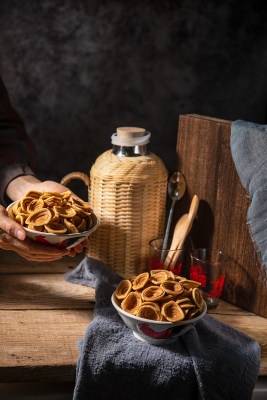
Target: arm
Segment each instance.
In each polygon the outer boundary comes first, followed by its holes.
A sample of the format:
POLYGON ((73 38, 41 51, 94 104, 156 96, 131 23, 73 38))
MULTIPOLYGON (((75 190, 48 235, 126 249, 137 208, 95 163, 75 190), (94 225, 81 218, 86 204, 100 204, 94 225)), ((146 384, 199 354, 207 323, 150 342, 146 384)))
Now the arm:
MULTIPOLYGON (((41 182, 35 175, 33 171, 34 165, 34 147, 27 135, 22 121, 11 105, 8 96, 8 95, 0 76, 0 203, 7 205, 9 199, 14 201, 23 197, 30 189, 40 191, 44 190, 61 192, 66 191, 66 187, 52 181, 41 182)), ((25 258, 30 260, 43 261, 51 261, 60 258, 66 254, 70 256, 75 256, 76 252, 81 252, 84 246, 88 244, 88 239, 70 251, 57 249, 35 243, 26 238, 26 232, 19 224, 9 218, 4 207, 0 204, 0 248, 7 250, 13 250, 25 258)))
POLYGON ((27 136, 23 122, 12 106, 9 99, 8 94, 0 76, 0 203, 5 205, 9 202, 6 196, 6 190, 8 185, 11 181, 19 176, 28 175, 35 176, 34 172, 35 160, 34 146, 30 139, 27 136))

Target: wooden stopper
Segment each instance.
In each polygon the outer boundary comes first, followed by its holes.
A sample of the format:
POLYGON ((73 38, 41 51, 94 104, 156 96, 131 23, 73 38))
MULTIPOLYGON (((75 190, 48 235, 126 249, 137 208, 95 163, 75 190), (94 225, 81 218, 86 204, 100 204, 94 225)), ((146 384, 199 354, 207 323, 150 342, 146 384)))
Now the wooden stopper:
POLYGON ((141 137, 145 135, 146 134, 146 130, 142 128, 136 127, 120 127, 118 128, 117 129, 117 136, 123 138, 130 138, 141 137))

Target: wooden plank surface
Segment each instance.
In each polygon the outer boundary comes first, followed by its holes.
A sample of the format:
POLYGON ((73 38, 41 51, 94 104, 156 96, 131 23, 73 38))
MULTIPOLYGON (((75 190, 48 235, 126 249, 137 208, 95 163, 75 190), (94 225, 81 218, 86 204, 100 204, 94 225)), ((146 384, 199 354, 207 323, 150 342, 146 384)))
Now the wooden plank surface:
POLYGON ((14 252, 10 251, 5 251, 0 248, 0 274, 3 273, 10 274, 14 273, 19 274, 29 273, 34 274, 47 273, 51 274, 58 273, 64 273, 75 268, 83 258, 85 255, 85 250, 80 254, 78 254, 74 257, 65 256, 61 259, 56 261, 50 262, 30 262, 20 256, 14 252))
POLYGON ((177 142, 177 167, 185 176, 187 184, 186 194, 179 202, 176 208, 174 223, 184 212, 188 212, 190 202, 194 194, 198 194, 200 201, 198 215, 190 235, 191 239, 191 245, 196 248, 211 247, 221 249, 230 256, 230 260, 221 272, 225 275, 225 282, 222 296, 225 300, 254 313, 267 317, 267 296, 266 273, 257 256, 249 234, 246 222, 247 212, 250 202, 248 194, 242 186, 232 158, 230 146, 230 136, 231 122, 203 116, 193 115, 180 115, 177 142))
POLYGON ((7 275, 1 274, 1 286, 5 289, 0 291, 0 309, 8 310, 15 309, 25 309, 23 310, 38 309, 88 309, 89 303, 94 301, 94 290, 85 286, 72 284, 64 281, 63 274, 31 274, 7 275))
POLYGON ((93 317, 93 309, 86 310, 54 310, 4 311, 0 311, 0 332, 3 342, 3 346, 0 346, 0 382, 40 380, 41 381, 45 379, 55 381, 74 380, 78 355, 77 340, 83 337, 87 327, 93 317))
POLYGON ((263 376, 267 376, 267 319, 253 313, 244 310, 231 304, 221 300, 216 310, 209 311, 209 314, 220 321, 230 326, 239 331, 244 333, 254 339, 258 342, 261 348, 261 363, 260 368, 259 375, 263 376))
POLYGON ((74 285, 64 280, 64 273, 76 267, 84 256, 84 253, 73 258, 65 257, 62 260, 50 263, 37 263, 27 261, 13 253, 0 251, 0 382, 51 381, 57 382, 64 381, 74 381, 78 355, 77 340, 84 336, 86 328, 93 318, 94 294, 94 289, 81 285, 74 285))
POLYGON ((26 311, 13 311, 6 313, 0 310, 0 315, 1 325, 2 333, 5 337, 4 350, 8 348, 11 351, 7 352, 2 350, 0 363, 1 367, 6 366, 17 366, 21 364, 24 366, 43 365, 47 365, 51 366, 64 364, 67 365, 71 364, 77 359, 78 353, 76 346, 76 342, 82 330, 84 336, 88 323, 92 320, 93 310, 80 310, 61 311, 53 310, 42 310, 42 312, 34 310, 26 311))
POLYGON ((94 293, 93 289, 80 285, 74 285, 64 281, 64 273, 75 268, 84 256, 84 252, 74 258, 64 257, 60 260, 48 263, 29 262, 11 251, 0 250, 0 382, 52 381, 50 382, 74 381, 78 355, 77 340, 83 337, 87 327, 93 317, 94 293))
MULTIPOLYGON (((61 382, 74 381, 78 355, 77 340, 83 337, 87 327, 93 318, 94 290, 80 285, 75 285, 65 282, 63 273, 58 274, 44 273, 44 264, 39 274, 37 266, 34 274, 0 273, 0 382, 7 382, 48 381, 61 382)), ((267 375, 267 339, 265 333, 267 329, 267 319, 261 317, 225 302, 221 301, 218 308, 211 313, 214 317, 247 334, 259 342, 262 352, 260 375, 267 375)), ((0 271, 7 270, 3 266, 0 258, 0 271)))

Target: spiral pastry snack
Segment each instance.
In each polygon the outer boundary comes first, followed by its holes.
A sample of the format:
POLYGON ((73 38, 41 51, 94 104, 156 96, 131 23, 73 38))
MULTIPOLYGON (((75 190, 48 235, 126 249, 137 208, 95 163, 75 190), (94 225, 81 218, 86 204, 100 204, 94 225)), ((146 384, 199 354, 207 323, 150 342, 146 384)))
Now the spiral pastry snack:
POLYGON ((180 276, 175 276, 171 271, 165 270, 151 270, 150 272, 146 272, 127 280, 121 281, 117 287, 115 294, 118 303, 123 310, 133 315, 146 319, 156 321, 165 321, 175 323, 184 320, 189 320, 202 313, 204 306, 204 302, 201 292, 198 288, 201 283, 193 281, 180 276))
POLYGON ((9 217, 17 222, 24 227, 35 231, 56 234, 60 234, 79 233, 88 230, 92 227, 93 222, 91 217, 92 211, 88 203, 81 200, 80 199, 70 198, 72 191, 67 191, 62 193, 43 191, 44 192, 33 191, 29 191, 24 198, 18 201, 9 207, 8 213, 9 217))

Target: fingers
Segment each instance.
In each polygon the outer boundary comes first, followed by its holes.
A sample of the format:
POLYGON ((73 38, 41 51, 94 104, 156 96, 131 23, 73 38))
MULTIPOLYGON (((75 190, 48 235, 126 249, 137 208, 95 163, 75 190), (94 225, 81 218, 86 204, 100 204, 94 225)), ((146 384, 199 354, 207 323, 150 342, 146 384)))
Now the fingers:
POLYGON ((80 244, 76 246, 75 245, 74 249, 77 253, 81 253, 83 250, 83 246, 80 244))
POLYGON ((83 247, 87 247, 89 245, 89 241, 87 237, 81 244, 83 247))
POLYGON ((30 261, 47 262, 55 261, 62 258, 63 255, 56 255, 52 256, 40 255, 36 254, 26 253, 17 249, 15 249, 16 253, 23 257, 24 258, 30 261))
POLYGON ((75 257, 76 253, 81 253, 83 251, 84 247, 87 247, 89 243, 89 241, 87 237, 85 240, 78 245, 73 248, 69 250, 68 256, 73 257, 75 257))
POLYGON ((25 240, 26 236, 26 233, 24 229, 16 222, 9 218, 5 209, 1 204, 0 207, 0 228, 4 231, 6 232, 13 237, 18 239, 21 241, 25 240))
POLYGON ((84 247, 88 246, 89 242, 87 237, 81 244, 79 244, 69 251, 65 249, 59 249, 52 246, 46 246, 43 244, 38 243, 26 238, 26 232, 21 225, 9 218, 5 209, 1 204, 0 206, 0 248, 14 251, 21 256, 28 260, 41 261, 51 261, 59 259, 65 255, 67 255, 71 257, 75 257, 77 253, 81 253, 83 251, 84 247))
POLYGON ((21 254, 27 255, 28 257, 33 256, 31 257, 38 258, 42 257, 45 259, 51 259, 60 258, 68 253, 66 249, 59 249, 34 242, 32 240, 28 239, 21 241, 11 236, 4 231, 0 230, 0 247, 6 250, 12 250, 21 254))
POLYGON ((74 249, 73 248, 69 250, 68 255, 68 256, 73 257, 77 256, 76 255, 76 253, 74 249))
POLYGON ((68 253, 66 249, 62 250, 56 248, 44 246, 45 245, 34 242, 29 239, 26 239, 26 231, 17 223, 10 218, 9 218, 5 209, 1 204, 0 207, 0 248, 7 250, 11 250, 28 260, 39 261, 53 261, 61 258, 68 253))

